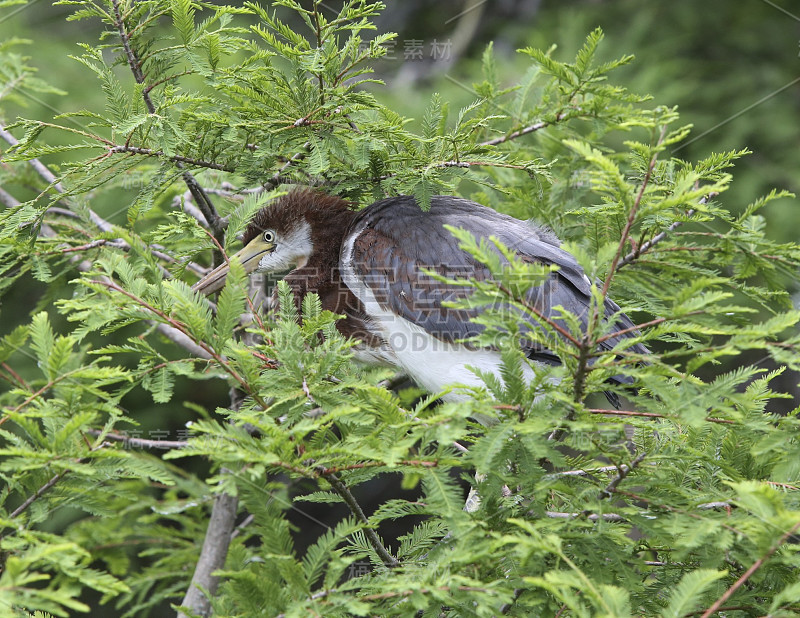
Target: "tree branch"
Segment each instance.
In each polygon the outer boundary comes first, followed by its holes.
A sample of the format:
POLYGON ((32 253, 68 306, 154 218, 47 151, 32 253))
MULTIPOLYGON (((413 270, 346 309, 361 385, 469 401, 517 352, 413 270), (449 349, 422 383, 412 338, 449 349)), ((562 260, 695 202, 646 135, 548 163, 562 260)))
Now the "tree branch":
MULTIPOLYGON (((604 300, 607 296, 611 281, 618 267, 618 264, 622 256, 622 251, 630 236, 630 232, 635 221, 640 205, 658 159, 658 151, 651 156, 648 167, 628 216, 622 235, 604 283, 601 294, 604 300)), ((658 146, 663 140, 666 133, 666 127, 664 127, 658 141, 658 146)), ((596 318, 596 310, 591 317, 596 318)))
POLYGON ((642 452, 631 462, 630 466, 623 464, 616 467, 618 472, 614 479, 609 483, 607 487, 600 492, 600 499, 610 498, 612 494, 631 471, 635 469, 647 455, 646 452, 642 452))
POLYGON ((138 438, 112 432, 107 433, 94 429, 89 429, 86 433, 96 436, 102 436, 107 439, 122 442, 128 446, 139 448, 143 448, 164 449, 164 450, 185 448, 189 443, 185 441, 159 440, 138 438))
MULTIPOLYGON (((237 497, 222 492, 215 497, 214 503, 199 559, 194 572, 190 586, 180 606, 189 609, 191 614, 205 617, 210 615, 211 609, 210 601, 206 594, 213 596, 216 592, 220 579, 212 574, 224 566, 234 527, 238 506, 238 501, 237 497)), ((188 618, 189 614, 178 610, 177 618, 188 618)))
POLYGON ((181 155, 167 155, 162 151, 155 150, 127 145, 115 145, 107 150, 109 154, 124 153, 135 154, 150 157, 164 158, 177 163, 184 163, 196 167, 202 167, 230 173, 236 173, 235 169, 215 162, 192 158, 181 155))
MULTIPOLYGON (((142 64, 131 44, 130 36, 126 28, 124 19, 120 12, 119 5, 119 0, 112 0, 116 27, 130 68, 137 84, 145 85, 145 77, 142 70, 142 64)), ((185 183, 195 199, 195 203, 200 208, 215 234, 220 234, 222 229, 219 216, 213 204, 192 174, 185 170, 182 175, 185 183)), ((156 114, 156 108, 150 96, 150 90, 145 87, 142 91, 142 97, 150 114, 156 114)), ((178 169, 183 170, 185 165, 179 160, 175 158, 174 163, 178 169)))
POLYGON ((399 561, 389 553, 389 551, 384 547, 380 538, 373 528, 371 528, 368 520, 355 498, 343 482, 334 473, 330 472, 326 473, 322 472, 322 474, 334 490, 345 502, 357 519, 365 526, 364 530, 366 537, 386 566, 391 568, 399 565, 399 561))
POLYGON ((796 531, 800 529, 800 520, 785 532, 773 546, 768 549, 766 553, 752 564, 710 607, 702 614, 701 618, 708 618, 720 609, 723 604, 781 547, 796 531))
MULTIPOLYGON (((480 146, 495 146, 522 136, 545 128, 553 123, 545 121, 538 122, 503 136, 485 141, 478 144, 480 146)), ((560 121, 565 115, 559 113, 556 117, 556 121, 560 121)))
POLYGON ((34 502, 50 489, 62 478, 69 473, 69 470, 63 470, 55 475, 43 485, 33 494, 26 499, 22 504, 9 515, 9 518, 12 519, 20 515, 34 502))
MULTIPOLYGON (((621 259, 617 267, 617 270, 629 264, 637 259, 642 255, 648 252, 657 244, 666 238, 668 234, 672 232, 683 224, 685 221, 674 221, 667 229, 655 235, 654 237, 638 246, 635 250, 631 252, 621 259)), ((699 204, 705 204, 711 199, 717 196, 718 192, 711 192, 699 200, 699 204)), ((686 212, 686 217, 690 217, 695 213, 695 209, 691 209, 686 212)))
MULTIPOLYGON (((599 414, 609 416, 622 416, 671 419, 672 417, 664 414, 648 412, 644 412, 624 410, 611 410, 605 409, 591 408, 586 410, 593 414, 599 414)), ((704 420, 708 422, 722 424, 735 424, 735 421, 728 419, 724 419, 712 417, 706 417, 704 420)))

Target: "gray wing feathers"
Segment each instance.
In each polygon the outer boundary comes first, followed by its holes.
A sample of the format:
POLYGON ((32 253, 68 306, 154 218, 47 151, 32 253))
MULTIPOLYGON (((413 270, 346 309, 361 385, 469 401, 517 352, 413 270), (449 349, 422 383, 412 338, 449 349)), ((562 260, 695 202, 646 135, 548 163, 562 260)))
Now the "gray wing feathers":
MULTIPOLYGON (((560 306, 585 320, 590 304, 590 283, 573 256, 558 246, 559 241, 552 232, 517 220, 470 201, 446 196, 433 196, 430 212, 422 212, 412 196, 402 196, 377 202, 360 213, 350 230, 357 235, 352 245, 349 266, 362 285, 368 286, 381 306, 416 324, 442 341, 455 342, 480 333, 483 327, 470 321, 476 312, 443 307, 442 302, 464 298, 471 293, 470 287, 448 286, 424 273, 427 269, 452 278, 488 279, 491 275, 486 267, 458 248, 455 238, 442 226, 446 224, 466 229, 480 239, 494 236, 525 259, 559 266, 547 282, 530 290, 527 300, 549 318, 559 321, 555 307, 560 306)), ((543 360, 554 360, 552 353, 532 344, 526 352, 543 360)), ((618 314, 615 323, 616 330, 633 327, 625 314, 618 314)), ((620 310, 611 299, 605 302, 605 318, 610 318, 620 310)), ((602 347, 609 349, 615 345, 618 338, 605 341, 602 347)), ((634 351, 647 352, 643 346, 635 346, 634 351)))

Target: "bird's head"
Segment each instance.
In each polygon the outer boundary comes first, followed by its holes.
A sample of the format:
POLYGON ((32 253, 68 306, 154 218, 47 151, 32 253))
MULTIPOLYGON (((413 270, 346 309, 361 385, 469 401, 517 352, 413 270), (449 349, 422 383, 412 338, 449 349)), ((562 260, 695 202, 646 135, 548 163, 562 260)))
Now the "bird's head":
MULTIPOLYGON (((244 247, 231 258, 240 262, 247 273, 266 273, 283 272, 306 266, 313 255, 317 254, 337 261, 341 238, 344 234, 353 214, 348 203, 340 198, 309 190, 296 190, 276 200, 256 213, 243 235, 244 247)), ((224 263, 209 273, 194 285, 193 289, 207 295, 223 288, 229 269, 228 263, 224 263)))

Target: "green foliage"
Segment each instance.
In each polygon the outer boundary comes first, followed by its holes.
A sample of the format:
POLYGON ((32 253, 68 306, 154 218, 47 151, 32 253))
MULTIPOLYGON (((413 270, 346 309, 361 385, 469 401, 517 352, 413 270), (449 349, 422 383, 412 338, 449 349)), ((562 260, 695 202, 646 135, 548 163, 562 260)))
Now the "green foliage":
MULTIPOLYGON (((0 340, 0 478, 1 607, 6 611, 88 612, 97 596, 123 616, 156 615, 182 602, 198 558, 215 494, 236 495, 241 516, 211 605, 225 616, 647 615, 682 616, 703 612, 729 592, 732 616, 798 614, 800 557, 791 538, 800 523, 800 454, 798 410, 778 416, 771 384, 783 371, 800 369, 796 311, 783 284, 800 266, 800 246, 767 238, 763 211, 784 194, 776 191, 733 214, 719 198, 731 185, 730 169, 745 151, 713 154, 694 164, 668 154, 688 133, 674 108, 656 106, 610 81, 630 57, 600 64, 601 31, 591 32, 571 63, 557 61, 549 50, 521 49, 532 64, 516 85, 501 84, 491 45, 484 53, 476 100, 454 114, 442 97, 433 96, 415 133, 412 122, 378 101, 368 64, 381 58, 394 35, 371 33, 382 3, 349 0, 336 16, 295 0, 230 7, 179 0, 171 2, 62 2, 106 29, 97 45, 83 44, 77 61, 96 81, 106 106, 45 121, 19 118, 10 128, 15 143, 3 153, 0 181, 38 190, 30 199, 6 199, 0 229, 0 293, 31 277, 65 292, 27 308, 23 324, 0 340), (259 312, 243 268, 232 260, 227 284, 212 304, 190 288, 208 249, 229 253, 252 214, 291 184, 314 184, 364 205, 385 194, 412 193, 425 209, 436 192, 463 194, 519 218, 535 217, 556 229, 595 285, 587 321, 564 309, 555 322, 526 301, 526 290, 545 281, 551 268, 521 261, 513 249, 450 229, 462 248, 494 273, 493 281, 453 281, 473 289, 463 306, 490 308, 477 319, 487 328, 472 344, 499 346, 504 368, 459 403, 437 403, 437 392, 414 402, 383 387, 384 374, 354 366, 351 347, 313 293, 298 303, 286 283, 277 284, 277 312, 259 312), (138 411, 127 407, 145 392, 168 415, 177 408, 175 385, 221 383, 236 389, 230 404, 211 411, 187 401, 195 417, 178 439, 142 440, 138 411), (350 512, 318 535, 292 527, 291 514, 314 504, 345 506, 350 512), (639 332, 595 353, 611 337, 601 309, 611 295, 640 326, 639 332), (392 496, 365 513, 354 496, 398 476, 415 497, 392 496), (517 346, 521 335, 559 354, 563 366, 532 366, 517 346), (127 223, 113 227, 92 206, 104 196, 127 208, 127 223), (624 411, 595 408, 605 390, 627 398, 624 411), (636 390, 608 383, 619 375, 631 380, 636 390), (757 366, 766 357, 780 367, 769 373, 757 366), (479 496, 464 510, 467 483, 479 496), (61 163, 54 176, 37 158, 61 163), (634 354, 633 343, 645 343, 653 354, 634 354), (523 332, 521 319, 542 328, 523 332), (136 196, 122 190, 134 178, 136 196)), ((0 46, 0 79, 47 90, 9 44, 0 46)))

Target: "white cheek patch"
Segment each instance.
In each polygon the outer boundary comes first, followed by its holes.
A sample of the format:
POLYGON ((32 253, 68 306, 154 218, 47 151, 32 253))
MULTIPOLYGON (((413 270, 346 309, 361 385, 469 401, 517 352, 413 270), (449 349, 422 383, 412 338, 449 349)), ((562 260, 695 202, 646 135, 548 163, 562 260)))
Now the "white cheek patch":
POLYGON ((303 222, 299 227, 286 236, 277 239, 276 248, 273 252, 265 254, 260 260, 257 270, 263 272, 274 272, 287 271, 293 268, 305 266, 313 250, 311 239, 311 229, 309 223, 303 222))

